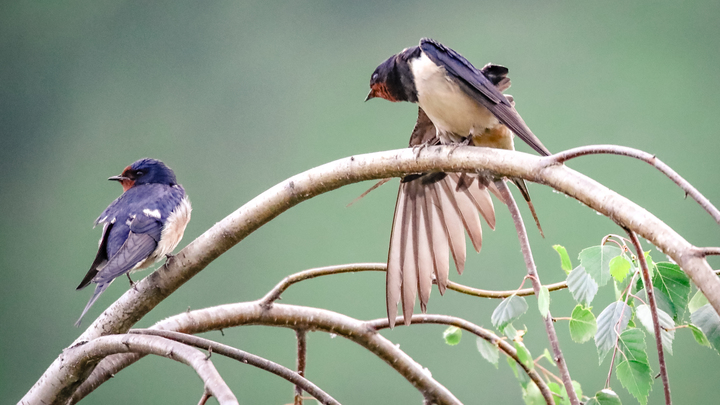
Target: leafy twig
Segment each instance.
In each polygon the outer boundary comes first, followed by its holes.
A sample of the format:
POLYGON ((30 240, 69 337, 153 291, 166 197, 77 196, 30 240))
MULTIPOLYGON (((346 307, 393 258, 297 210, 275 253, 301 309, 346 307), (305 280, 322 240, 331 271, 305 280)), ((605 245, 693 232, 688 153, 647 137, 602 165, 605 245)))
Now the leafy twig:
MULTIPOLYGON (((535 293, 538 297, 542 286, 535 265, 525 227, 523 221, 516 203, 506 184, 504 178, 495 182, 495 184, 508 207, 512 217, 520 243, 528 274, 527 276, 531 279, 535 293)), ((561 376, 571 404, 576 405, 580 403, 574 388, 567 365, 561 350, 549 309, 544 319, 547 335, 554 354, 554 359, 560 372, 561 376)))

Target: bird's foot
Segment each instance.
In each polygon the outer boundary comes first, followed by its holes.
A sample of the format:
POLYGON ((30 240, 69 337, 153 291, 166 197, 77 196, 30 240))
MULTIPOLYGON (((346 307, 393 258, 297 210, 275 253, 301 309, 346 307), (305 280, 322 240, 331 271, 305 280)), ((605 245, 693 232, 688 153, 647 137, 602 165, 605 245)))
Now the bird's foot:
POLYGON ((452 155, 459 147, 463 146, 467 146, 471 144, 472 140, 472 135, 463 138, 460 142, 450 145, 451 149, 448 155, 452 155))
POLYGON ((139 290, 138 290, 135 282, 130 278, 130 274, 128 273, 126 273, 126 275, 129 281, 131 287, 137 292, 139 292, 139 290))
POLYGON ((426 143, 421 143, 423 144, 413 146, 412 148, 413 150, 415 159, 419 159, 419 155, 423 149, 424 149, 429 145, 426 143))

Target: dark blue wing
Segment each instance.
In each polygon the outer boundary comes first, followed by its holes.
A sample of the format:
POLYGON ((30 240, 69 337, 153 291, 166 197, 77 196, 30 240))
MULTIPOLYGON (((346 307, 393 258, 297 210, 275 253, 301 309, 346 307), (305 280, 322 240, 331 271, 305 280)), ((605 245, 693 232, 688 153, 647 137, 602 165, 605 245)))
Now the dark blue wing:
POLYGON ((420 48, 434 63, 445 68, 448 74, 454 78, 463 91, 493 113, 502 124, 506 126, 539 153, 546 156, 551 154, 528 127, 512 105, 490 80, 462 56, 453 50, 431 39, 423 38, 420 42, 420 48))
POLYGON ((81 282, 76 289, 79 290, 84 288, 91 283, 93 279, 98 273, 98 268, 103 267, 108 260, 107 249, 108 242, 110 233, 114 225, 113 223, 106 223, 103 229, 103 234, 101 238, 97 254, 89 270, 81 282))
POLYGON ((132 221, 130 225, 130 231, 125 241, 118 251, 109 259, 105 267, 101 269, 92 281, 98 283, 107 283, 119 276, 126 273, 134 268, 141 262, 145 260, 156 248, 162 232, 162 223, 155 219, 139 213, 132 221))

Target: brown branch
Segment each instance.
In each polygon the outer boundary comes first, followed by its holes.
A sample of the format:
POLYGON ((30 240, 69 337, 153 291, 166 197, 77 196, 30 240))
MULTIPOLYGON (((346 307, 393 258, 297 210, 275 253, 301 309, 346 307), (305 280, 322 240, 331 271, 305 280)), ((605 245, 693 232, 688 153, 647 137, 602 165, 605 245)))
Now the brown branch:
POLYGON ((563 163, 572 158, 593 154, 612 154, 630 157, 643 161, 653 166, 664 174, 669 178, 684 191, 686 196, 690 196, 720 224, 720 211, 705 197, 693 186, 665 163, 659 160, 656 156, 643 151, 627 147, 615 145, 590 145, 572 149, 547 157, 546 159, 555 163, 563 163))
MULTIPOLYGON (((538 296, 542 286, 539 278, 526 231, 519 209, 504 179, 495 181, 495 184, 507 205, 514 223, 527 269, 527 278, 530 278, 536 295, 538 296)), ((547 335, 554 355, 554 359, 560 372, 569 400, 572 405, 580 405, 568 368, 561 350, 550 311, 543 318, 545 325, 547 335)))
MULTIPOLYGON (((423 315, 413 315, 411 319, 411 324, 438 324, 454 326, 472 333, 496 346, 508 356, 515 360, 517 364, 521 366, 537 386, 545 399, 546 403, 551 405, 554 404, 553 395, 548 386, 534 369, 529 368, 518 358, 516 349, 506 341, 493 333, 481 327, 461 318, 451 316, 443 315, 421 314, 423 315)), ((376 330, 389 328, 389 323, 387 317, 375 320, 366 322, 368 326, 376 330)), ((402 324, 399 317, 398 324, 402 324)))
MULTIPOLYGON (((304 377, 305 373, 306 363, 307 345, 306 334, 306 330, 302 329, 296 329, 297 351, 297 374, 304 377)), ((303 387, 299 385, 295 385, 295 390, 294 401, 295 405, 302 405, 303 401, 302 395, 303 387)))
POLYGON ((271 304, 279 298, 283 292, 293 284, 306 280, 321 276, 351 272, 368 271, 386 271, 386 264, 382 263, 352 263, 354 264, 339 265, 316 268, 305 270, 286 277, 260 300, 267 305, 271 304))
MULTIPOLYGON (((334 312, 322 309, 276 303, 269 307, 260 300, 251 302, 229 304, 181 313, 157 323, 151 329, 170 330, 188 334, 193 334, 245 325, 259 325, 283 327, 295 330, 299 328, 336 334, 360 345, 383 360, 414 386, 422 395, 438 404, 461 404, 450 391, 427 374, 419 364, 390 341, 368 326, 365 322, 334 312)), ((126 357, 128 358, 116 358, 107 366, 101 364, 87 381, 81 386, 73 397, 75 402, 121 370, 140 358, 126 357)))
POLYGON ((103 358, 116 353, 153 354, 183 363, 193 368, 198 375, 204 382, 206 391, 217 399, 220 404, 238 404, 237 400, 215 368, 210 360, 200 351, 187 345, 157 336, 113 335, 100 337, 83 344, 65 350, 62 355, 64 366, 73 369, 85 369, 87 363, 96 363, 103 358))
MULTIPOLYGON (((515 177, 547 185, 576 199, 622 226, 630 229, 649 241, 674 260, 703 292, 716 311, 720 314, 720 282, 703 256, 694 251, 694 247, 671 228, 642 208, 591 179, 551 160, 517 152, 486 148, 429 146, 417 152, 409 148, 348 157, 309 170, 284 181, 261 194, 215 225, 183 249, 163 266, 149 276, 137 283, 137 290, 131 289, 101 314, 74 343, 80 343, 102 335, 124 333, 160 302, 218 257, 258 228, 294 205, 318 195, 355 182, 392 177, 433 170, 481 172, 498 177, 515 177)), ((48 368, 22 400, 29 403, 64 403, 89 374, 95 364, 87 364, 84 370, 70 370, 63 367, 61 354, 48 368)))
POLYGON ((665 401, 666 405, 672 405, 670 388, 663 348, 661 334, 663 329, 661 328, 658 316, 658 310, 649 269, 642 247, 639 240, 634 232, 630 230, 626 230, 636 250, 638 260, 641 266, 641 271, 651 313, 653 325, 661 377, 663 382, 665 401))
POLYGON ((281 365, 261 357, 224 344, 200 337, 172 331, 153 329, 132 329, 128 333, 134 335, 151 335, 158 336, 188 345, 210 351, 213 353, 228 357, 264 370, 274 374, 296 385, 301 387, 320 402, 324 404, 339 405, 339 402, 326 393, 321 389, 298 373, 281 365))
POLYGON ((699 248, 701 254, 705 256, 712 255, 720 255, 720 247, 706 247, 704 248, 699 248))

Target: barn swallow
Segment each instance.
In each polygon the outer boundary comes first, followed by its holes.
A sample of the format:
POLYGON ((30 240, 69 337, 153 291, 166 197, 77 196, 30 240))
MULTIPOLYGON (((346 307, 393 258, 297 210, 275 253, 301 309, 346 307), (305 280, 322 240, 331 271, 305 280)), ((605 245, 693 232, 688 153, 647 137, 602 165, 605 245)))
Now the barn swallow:
MULTIPOLYGON (((411 147, 436 144, 478 146, 514 150, 513 136, 517 135, 543 156, 551 155, 549 151, 531 131, 515 109, 513 97, 501 93, 511 86, 506 67, 490 64, 479 70, 458 53, 431 39, 422 38, 419 46, 407 48, 379 65, 372 74, 367 100, 378 97, 394 102, 405 101, 419 104, 418 119, 410 140, 411 147)), ((405 324, 410 324, 416 297, 419 291, 421 310, 425 312, 434 278, 442 295, 446 290, 449 270, 449 256, 451 252, 459 274, 463 272, 466 254, 464 229, 468 234, 475 250, 479 252, 482 244, 482 231, 478 212, 493 230, 495 225, 494 209, 488 190, 505 203, 493 183, 495 179, 478 174, 433 172, 409 175, 402 178, 395 209, 388 258, 386 280, 386 303, 390 327, 394 326, 397 306, 401 299, 405 324), (478 187, 470 187, 475 180, 478 187)), ((520 189, 537 221, 526 186, 522 179, 512 179, 520 189)))
POLYGON ((123 194, 110 204, 95 221, 95 225, 104 224, 97 254, 89 270, 77 288, 79 291, 92 283, 98 284, 93 294, 75 325, 79 326, 84 316, 100 295, 117 277, 126 274, 132 286, 133 284, 128 273, 146 268, 170 254, 181 240, 191 216, 191 205, 183 187, 177 182, 174 172, 160 160, 146 158, 137 161, 125 168, 121 175, 111 177, 107 180, 119 181, 123 188, 123 194))

